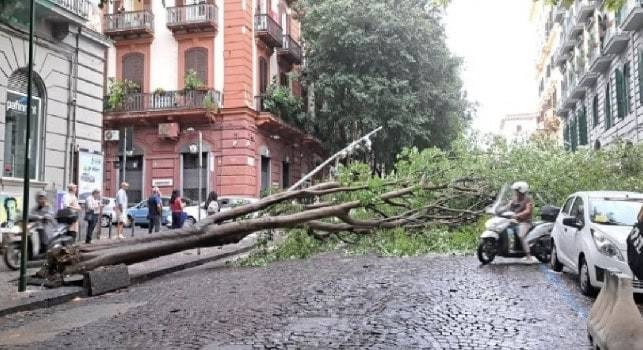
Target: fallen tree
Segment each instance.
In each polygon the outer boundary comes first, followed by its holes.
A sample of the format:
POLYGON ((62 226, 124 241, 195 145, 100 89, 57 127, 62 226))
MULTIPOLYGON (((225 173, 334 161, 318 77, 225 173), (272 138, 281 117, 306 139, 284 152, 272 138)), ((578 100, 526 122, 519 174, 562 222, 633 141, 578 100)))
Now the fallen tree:
POLYGON ((194 248, 217 246, 234 243, 255 232, 274 229, 303 228, 319 239, 343 232, 367 234, 380 229, 403 227, 409 231, 420 230, 432 225, 458 225, 476 220, 491 200, 491 190, 481 178, 461 178, 438 184, 422 178, 413 177, 403 180, 386 181, 366 176, 363 180, 351 181, 325 182, 302 190, 278 193, 264 198, 254 203, 237 207, 209 217, 190 227, 137 238, 60 248, 51 251, 40 274, 50 278, 89 271, 99 267, 118 264, 131 264, 194 248), (255 212, 262 215, 252 216, 255 212))

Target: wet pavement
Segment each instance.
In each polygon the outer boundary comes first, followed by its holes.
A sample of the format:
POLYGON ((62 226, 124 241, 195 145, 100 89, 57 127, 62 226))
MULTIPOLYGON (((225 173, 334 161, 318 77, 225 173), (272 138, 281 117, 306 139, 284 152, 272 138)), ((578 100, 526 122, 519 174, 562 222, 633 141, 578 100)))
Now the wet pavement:
POLYGON ((591 302, 577 291, 573 275, 552 273, 543 265, 524 265, 512 260, 502 260, 482 268, 474 257, 436 256, 409 258, 349 257, 333 253, 307 260, 275 263, 265 268, 237 268, 215 263, 161 277, 123 291, 88 299, 83 299, 51 308, 11 315, 0 319, 0 348, 157 349, 485 349, 589 349, 585 325, 591 302))

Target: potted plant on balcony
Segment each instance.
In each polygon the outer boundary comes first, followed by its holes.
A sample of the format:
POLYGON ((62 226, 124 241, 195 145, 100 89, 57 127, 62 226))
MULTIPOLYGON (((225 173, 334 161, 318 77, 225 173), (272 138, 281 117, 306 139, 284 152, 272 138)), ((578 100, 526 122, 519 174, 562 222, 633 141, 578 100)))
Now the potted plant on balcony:
POLYGON ((188 91, 203 90, 205 89, 205 84, 199 79, 195 70, 191 69, 186 73, 184 80, 184 91, 188 91))
POLYGON ((303 102, 301 97, 293 95, 291 90, 287 87, 279 85, 273 82, 269 87, 267 92, 263 100, 263 107, 268 111, 272 113, 284 121, 299 126, 299 122, 302 118, 303 102))
POLYGON ((110 78, 109 81, 108 104, 110 109, 117 109, 122 107, 128 95, 135 92, 139 91, 139 86, 134 82, 126 79, 122 80, 118 79, 110 78))

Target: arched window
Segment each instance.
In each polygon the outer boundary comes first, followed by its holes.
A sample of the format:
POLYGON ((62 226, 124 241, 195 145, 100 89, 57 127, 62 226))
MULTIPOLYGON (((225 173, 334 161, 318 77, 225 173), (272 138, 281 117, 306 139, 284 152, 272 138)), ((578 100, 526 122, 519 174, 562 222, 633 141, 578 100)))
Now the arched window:
POLYGON ((206 86, 208 85, 208 49, 201 47, 194 47, 196 48, 191 48, 185 51, 185 75, 191 70, 195 71, 198 79, 206 86))
POLYGON ((140 53, 129 53, 124 55, 122 59, 122 76, 124 80, 129 80, 135 82, 138 86, 141 92, 145 91, 144 81, 145 73, 145 59, 144 54, 140 53))
POLYGON ((25 155, 26 151, 25 142, 28 132, 30 137, 30 159, 29 174, 31 179, 37 179, 40 161, 41 131, 42 110, 44 105, 44 88, 35 72, 32 81, 32 104, 29 116, 29 126, 27 130, 27 72, 23 68, 12 74, 8 81, 6 101, 5 134, 5 141, 3 167, 3 176, 20 178, 24 176, 25 155))

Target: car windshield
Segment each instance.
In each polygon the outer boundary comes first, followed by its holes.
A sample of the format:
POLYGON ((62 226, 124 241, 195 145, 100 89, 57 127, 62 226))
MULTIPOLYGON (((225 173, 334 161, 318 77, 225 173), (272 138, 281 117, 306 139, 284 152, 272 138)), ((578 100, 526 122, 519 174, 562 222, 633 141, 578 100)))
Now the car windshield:
POLYGON ((590 218, 593 223, 608 225, 632 226, 636 223, 638 214, 643 204, 643 201, 611 200, 594 200, 590 202, 590 218))

